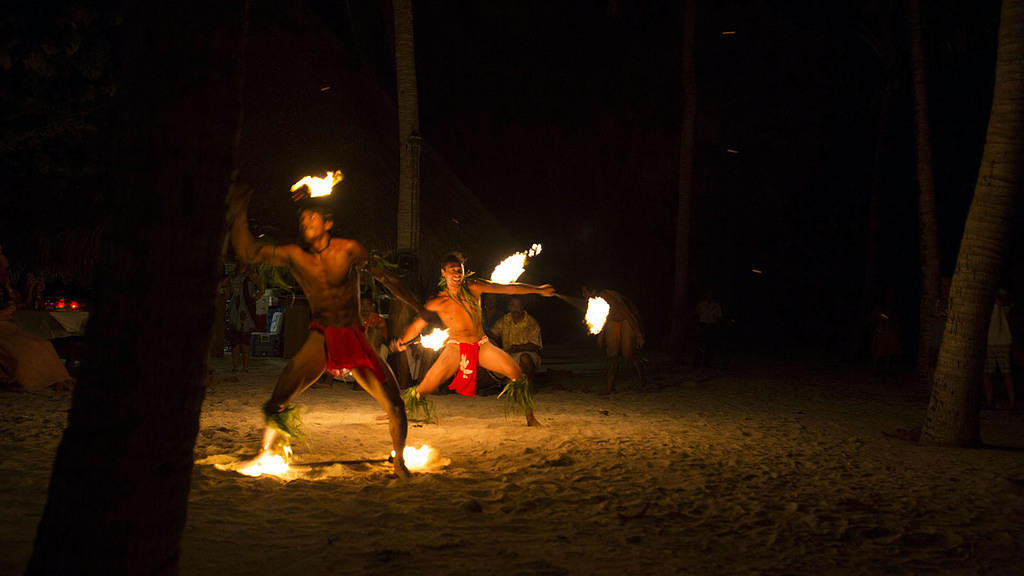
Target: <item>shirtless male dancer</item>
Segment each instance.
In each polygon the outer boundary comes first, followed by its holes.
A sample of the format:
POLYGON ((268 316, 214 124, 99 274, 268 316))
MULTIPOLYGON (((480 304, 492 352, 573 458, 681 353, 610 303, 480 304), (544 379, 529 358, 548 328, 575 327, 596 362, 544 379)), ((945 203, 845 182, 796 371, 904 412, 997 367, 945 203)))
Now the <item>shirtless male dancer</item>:
MULTIPOLYGON (((269 262, 272 266, 287 267, 303 291, 310 305, 311 317, 310 331, 306 341, 290 360, 279 377, 270 399, 263 408, 267 421, 259 456, 276 450, 298 434, 296 409, 291 402, 318 379, 326 369, 336 373, 348 368, 359 384, 386 410, 395 454, 393 461, 395 474, 404 479, 410 475, 402 457, 407 434, 407 418, 399 387, 388 365, 381 363, 364 336, 360 314, 360 270, 370 259, 366 248, 354 240, 330 236, 334 218, 328 209, 318 206, 306 206, 299 211, 299 230, 304 246, 292 244, 272 246, 259 243, 249 232, 247 211, 252 189, 235 185, 229 193, 230 241, 237 257, 250 264, 269 262)), ((392 276, 371 265, 367 270, 397 297, 417 309, 422 309, 414 295, 392 276)), ((296 201, 302 200, 305 195, 294 195, 296 201)))
MULTIPOLYGON (((527 284, 498 284, 477 278, 465 279, 464 259, 458 252, 443 256, 441 270, 444 286, 438 295, 425 304, 425 309, 438 315, 449 332, 449 338, 440 354, 415 390, 415 394, 422 397, 434 392, 444 380, 459 371, 451 386, 455 391, 466 396, 475 396, 476 371, 479 366, 498 373, 515 382, 520 382, 524 377, 517 363, 499 347, 490 343, 484 333, 480 296, 485 293, 506 294, 538 294, 547 297, 555 295, 555 289, 549 285, 535 286, 527 284)), ((429 324, 422 315, 415 318, 399 340, 393 342, 392 347, 400 352, 429 324)), ((527 408, 526 417, 528 426, 540 425, 532 411, 527 408)))
POLYGON ((597 290, 584 286, 582 290, 584 298, 602 297, 609 305, 609 312, 602 330, 598 337, 598 346, 605 348, 607 358, 606 375, 606 389, 600 394, 609 395, 614 394, 614 386, 619 368, 619 359, 633 366, 636 372, 640 388, 646 388, 646 376, 642 360, 637 357, 637 351, 643 347, 645 342, 635 305, 620 293, 612 290, 597 290))

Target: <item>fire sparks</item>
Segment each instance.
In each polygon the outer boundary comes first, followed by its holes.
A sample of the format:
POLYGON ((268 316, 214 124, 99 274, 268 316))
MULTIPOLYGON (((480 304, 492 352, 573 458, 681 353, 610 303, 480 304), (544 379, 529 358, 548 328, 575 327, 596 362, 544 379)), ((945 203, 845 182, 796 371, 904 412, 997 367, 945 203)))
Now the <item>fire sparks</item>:
POLYGON ((281 477, 286 477, 289 472, 289 463, 292 453, 290 446, 285 446, 283 453, 264 452, 249 463, 236 469, 240 474, 252 477, 257 477, 263 475, 271 475, 281 477))
POLYGON ((588 305, 585 317, 585 321, 591 334, 597 334, 601 332, 605 323, 610 307, 606 300, 600 297, 594 297, 588 299, 588 305))
POLYGON ((506 258, 496 266, 490 277, 490 281, 501 284, 509 284, 517 281, 525 270, 525 264, 527 259, 540 254, 542 248, 542 244, 533 244, 529 251, 518 252, 506 258))
POLYGON ((311 176, 306 176, 291 186, 292 193, 304 186, 308 187, 310 197, 318 197, 327 196, 331 194, 333 186, 342 181, 343 175, 341 171, 327 171, 325 177, 320 178, 311 176))
POLYGON ((449 336, 448 330, 443 330, 439 328, 435 328, 430 334, 422 335, 420 338, 420 345, 431 350, 438 350, 443 347, 449 336))
MULTIPOLYGON (((418 448, 410 446, 406 446, 403 451, 403 455, 406 467, 410 470, 420 470, 425 468, 434 461, 437 460, 437 454, 435 450, 426 444, 418 448)), ((391 450, 391 458, 395 457, 395 451, 391 450)))

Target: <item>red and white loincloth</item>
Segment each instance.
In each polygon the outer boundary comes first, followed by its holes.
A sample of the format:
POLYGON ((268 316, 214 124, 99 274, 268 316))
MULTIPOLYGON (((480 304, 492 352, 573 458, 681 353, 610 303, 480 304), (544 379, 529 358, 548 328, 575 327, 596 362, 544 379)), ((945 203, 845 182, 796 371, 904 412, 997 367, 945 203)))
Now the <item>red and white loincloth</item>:
POLYGON ((326 360, 326 370, 336 376, 340 376, 343 371, 358 368, 367 368, 372 372, 379 382, 384 382, 388 379, 375 351, 364 336, 364 330, 362 326, 347 327, 337 327, 325 326, 314 322, 309 325, 310 329, 322 333, 325 338, 326 360))
POLYGON ((446 341, 445 346, 458 345, 460 356, 458 368, 454 378, 449 388, 461 395, 472 397, 476 395, 477 385, 477 371, 479 364, 479 350, 481 345, 490 341, 484 335, 480 340, 473 342, 463 342, 453 339, 446 341))

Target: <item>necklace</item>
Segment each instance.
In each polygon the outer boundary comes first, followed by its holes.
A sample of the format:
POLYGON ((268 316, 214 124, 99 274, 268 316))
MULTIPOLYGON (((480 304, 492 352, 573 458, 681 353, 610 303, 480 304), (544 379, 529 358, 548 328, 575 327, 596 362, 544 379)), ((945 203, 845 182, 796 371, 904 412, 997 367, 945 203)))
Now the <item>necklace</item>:
POLYGON ((329 239, 328 242, 323 249, 317 250, 311 246, 310 247, 310 252, 314 254, 318 255, 324 252, 330 245, 331 239, 329 239))

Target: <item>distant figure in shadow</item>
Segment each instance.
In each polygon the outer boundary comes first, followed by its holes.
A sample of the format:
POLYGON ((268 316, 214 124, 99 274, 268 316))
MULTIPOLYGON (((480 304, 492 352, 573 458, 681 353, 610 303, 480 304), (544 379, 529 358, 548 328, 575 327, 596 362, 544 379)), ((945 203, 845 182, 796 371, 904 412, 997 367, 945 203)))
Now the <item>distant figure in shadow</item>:
POLYGON ((872 362, 872 373, 876 375, 880 374, 882 370, 891 371, 893 358, 897 356, 901 350, 898 325, 893 315, 893 290, 889 289, 887 295, 885 307, 877 306, 872 313, 872 340, 871 344, 872 362))
POLYGON ((598 346, 604 348, 607 356, 606 379, 606 389, 600 394, 605 395, 613 394, 620 363, 631 364, 636 372, 640 388, 646 388, 647 380, 642 360, 638 357, 638 351, 643 347, 645 342, 639 319, 638 311, 634 304, 621 294, 612 290, 597 290, 584 286, 581 291, 586 299, 597 297, 603 298, 609 305, 609 312, 603 329, 598 336, 598 346))
POLYGON ((242 261, 238 261, 230 280, 230 301, 229 305, 230 329, 230 337, 233 371, 237 372, 240 363, 244 372, 248 372, 249 366, 251 336, 256 327, 256 303, 262 295, 262 291, 258 286, 251 268, 242 261))
POLYGON ((696 307, 697 322, 696 347, 693 363, 694 368, 703 367, 711 368, 716 355, 719 349, 722 338, 722 319, 723 313, 721 305, 714 295, 713 290, 708 290, 703 298, 696 307))

